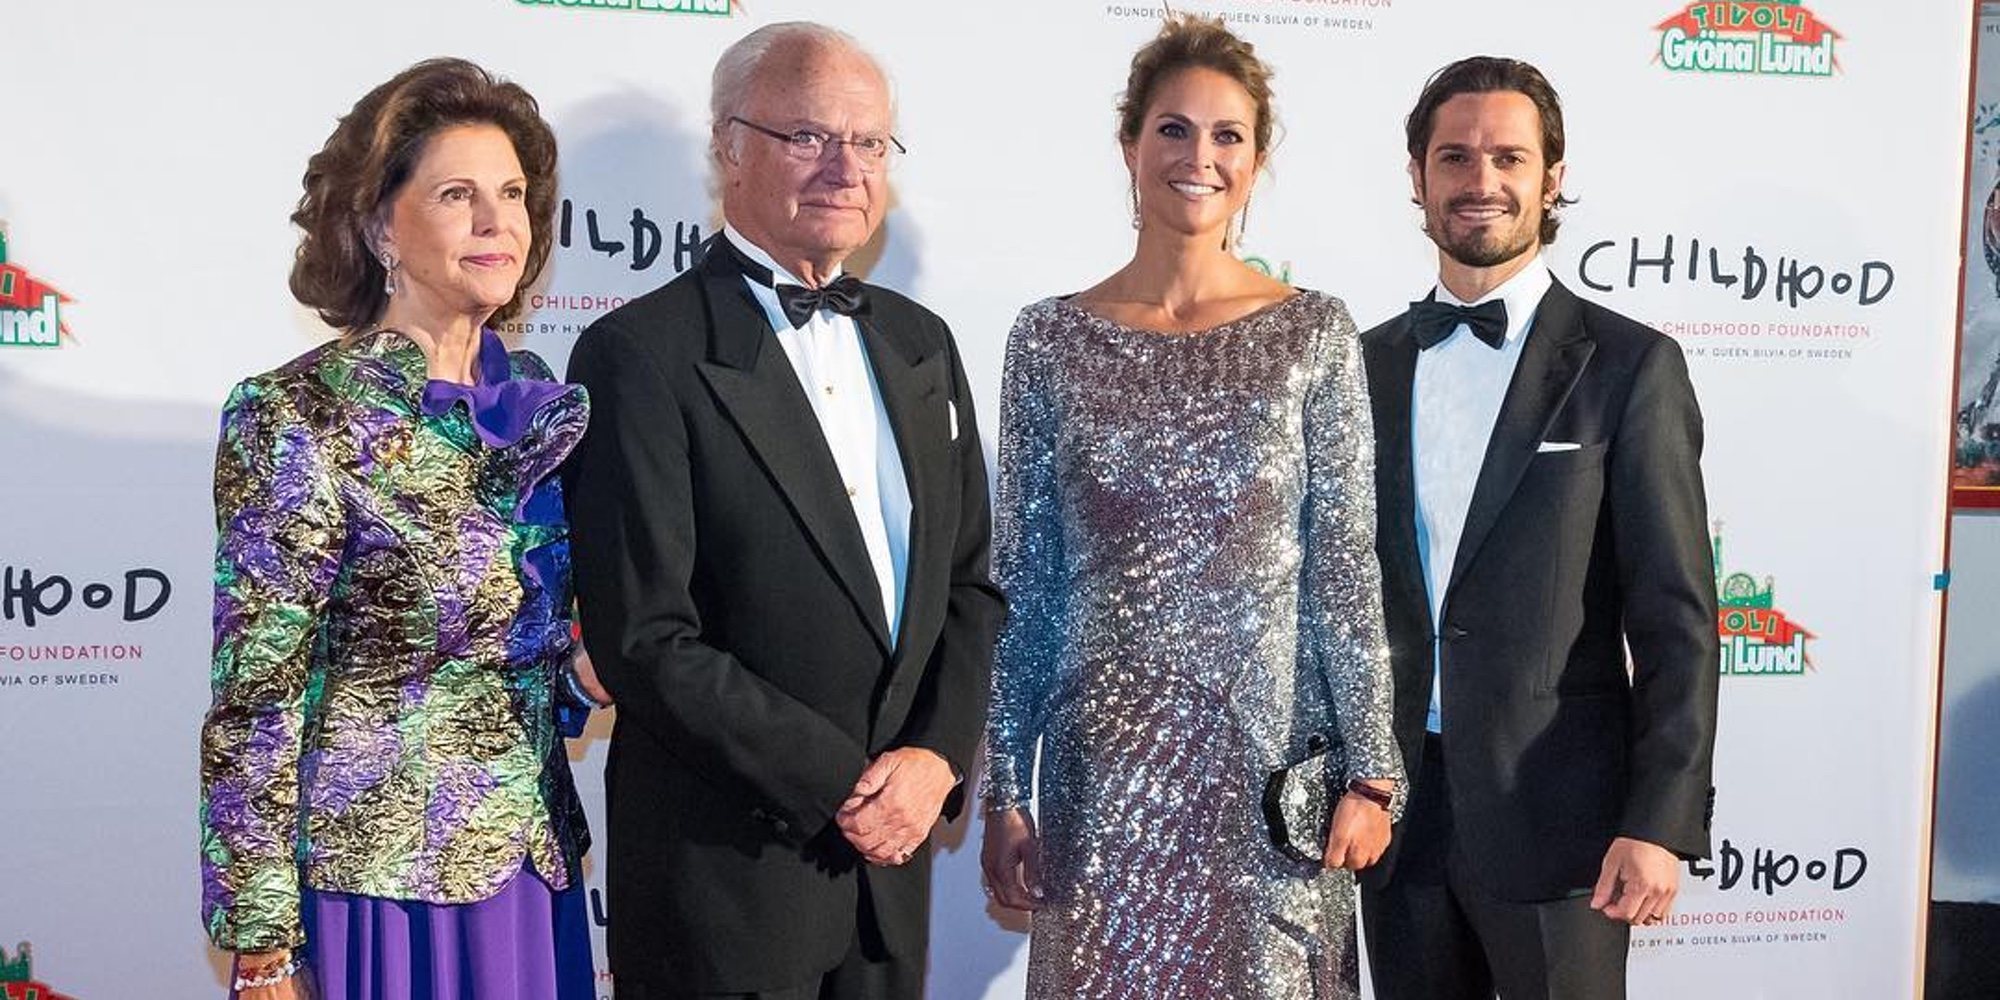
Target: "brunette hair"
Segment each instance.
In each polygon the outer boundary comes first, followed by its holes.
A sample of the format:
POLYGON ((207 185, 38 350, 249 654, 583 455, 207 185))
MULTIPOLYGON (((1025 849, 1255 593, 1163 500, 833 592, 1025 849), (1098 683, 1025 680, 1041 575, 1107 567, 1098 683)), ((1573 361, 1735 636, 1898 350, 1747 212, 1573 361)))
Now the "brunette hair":
POLYGON ((1155 38, 1140 49, 1133 57, 1125 91, 1118 104, 1118 138, 1123 145, 1136 142, 1144 124, 1144 115, 1155 90, 1164 78, 1180 70, 1199 67, 1219 72, 1240 84, 1252 99, 1257 114, 1253 132, 1257 151, 1261 155, 1268 151, 1275 123, 1270 83, 1273 70, 1254 53, 1254 47, 1228 30, 1220 19, 1182 13, 1168 16, 1155 38))
POLYGON ((310 158, 303 181, 304 193, 290 219, 302 231, 289 281, 292 294, 330 325, 348 331, 362 330, 379 319, 386 306, 385 271, 373 247, 385 205, 394 198, 421 158, 428 140, 442 129, 461 125, 493 125, 508 135, 525 173, 527 209, 532 230, 520 283, 513 298, 492 315, 493 322, 507 319, 518 313, 525 290, 537 279, 551 251, 554 213, 557 201, 555 136, 531 94, 518 85, 497 78, 469 60, 438 58, 417 63, 367 93, 342 117, 320 151, 310 158))
MULTIPOLYGON (((1435 73, 1425 85, 1405 123, 1407 151, 1421 172, 1434 129, 1437 110, 1451 98, 1465 94, 1512 92, 1526 96, 1537 108, 1541 129, 1541 151, 1545 167, 1564 161, 1565 137, 1561 104, 1555 89, 1537 68, 1526 62, 1505 57, 1475 56, 1456 61, 1435 73)), ((1560 223, 1555 210, 1576 202, 1558 193, 1555 203, 1545 211, 1540 228, 1540 242, 1545 245, 1554 243, 1560 223)))

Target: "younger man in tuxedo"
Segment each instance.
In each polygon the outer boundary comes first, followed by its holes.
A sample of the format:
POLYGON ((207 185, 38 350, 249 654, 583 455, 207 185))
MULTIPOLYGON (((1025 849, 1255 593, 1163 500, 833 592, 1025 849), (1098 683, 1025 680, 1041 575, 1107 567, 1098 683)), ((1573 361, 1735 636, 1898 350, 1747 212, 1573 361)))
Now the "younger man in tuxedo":
POLYGON ((1407 312, 1362 336, 1377 438, 1378 543, 1396 688, 1395 719, 1411 782, 1411 801, 1381 864, 1363 874, 1363 909, 1374 987, 1379 1000, 1622 999, 1630 927, 1663 921, 1675 898, 1681 859, 1708 855, 1718 658, 1715 597, 1700 463, 1702 422, 1682 356, 1673 340, 1571 294, 1541 262, 1541 247, 1555 239, 1565 165, 1561 107, 1552 86, 1530 64, 1479 56, 1444 67, 1425 87, 1406 123, 1411 183, 1440 263, 1437 287, 1407 312))

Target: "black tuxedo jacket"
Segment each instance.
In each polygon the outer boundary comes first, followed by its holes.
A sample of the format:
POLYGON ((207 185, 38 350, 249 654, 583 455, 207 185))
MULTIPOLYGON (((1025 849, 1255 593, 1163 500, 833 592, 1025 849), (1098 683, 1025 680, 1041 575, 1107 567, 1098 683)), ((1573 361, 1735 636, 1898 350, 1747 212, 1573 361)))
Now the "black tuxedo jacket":
MULTIPOLYGON (((1681 353, 1673 340, 1576 296, 1556 282, 1542 299, 1489 441, 1435 629, 1417 542, 1410 396, 1418 351, 1404 314, 1362 335, 1377 447, 1378 547, 1395 684, 1395 730, 1415 781, 1437 653, 1443 688, 1443 749, 1459 846, 1473 876, 1504 899, 1555 899, 1593 886, 1611 839, 1628 835, 1691 857, 1708 855, 1718 662, 1715 584, 1699 461, 1703 425, 1681 353), (1541 451, 1543 442, 1577 444, 1575 449, 1541 451)), ((1375 885, 1393 877, 1396 839, 1368 878, 1375 885)))
POLYGON ((702 991, 753 991, 799 984, 839 964, 855 935, 858 894, 869 893, 881 936, 892 953, 923 958, 928 930, 929 851, 894 869, 863 865, 831 821, 870 757, 897 746, 930 747, 969 774, 984 721, 991 648, 1004 604, 988 577, 989 489, 970 394, 948 329, 940 318, 896 293, 871 287, 872 312, 857 322, 901 456, 913 505, 900 639, 891 642, 874 571, 831 452, 794 370, 728 253, 715 252, 682 276, 595 321, 577 341, 568 374, 591 394, 592 423, 568 470, 576 579, 585 643, 619 710, 607 764, 609 956, 619 981, 702 991))

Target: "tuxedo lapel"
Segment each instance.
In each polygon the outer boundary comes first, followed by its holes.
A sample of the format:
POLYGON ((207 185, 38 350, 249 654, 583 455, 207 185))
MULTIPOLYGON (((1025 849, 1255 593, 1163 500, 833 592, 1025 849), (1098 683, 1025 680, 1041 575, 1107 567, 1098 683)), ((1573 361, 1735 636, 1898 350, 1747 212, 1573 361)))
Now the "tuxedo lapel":
POLYGON ((878 581, 836 463, 810 404, 785 353, 778 348, 768 321, 723 253, 706 254, 703 263, 703 288, 710 314, 709 359, 697 365, 702 377, 764 467, 886 653, 891 645, 878 581))
POLYGON ((1447 600, 1509 501, 1550 426, 1594 351, 1594 345, 1584 334, 1578 300, 1558 283, 1552 283, 1539 306, 1491 435, 1470 503, 1446 592, 1447 600))
MULTIPOLYGON (((898 629, 899 637, 923 636, 935 626, 929 605, 912 597, 945 590, 946 581, 938 577, 946 571, 950 544, 949 526, 939 515, 950 481, 947 416, 940 389, 949 381, 943 353, 924 354, 921 342, 896 317, 877 314, 856 319, 898 449, 911 503, 902 613, 898 629)), ((898 665, 913 643, 898 641, 895 646, 898 665)))
POLYGON ((1425 610, 1426 619, 1430 608, 1417 541, 1411 413, 1414 378, 1418 350, 1411 335, 1407 313, 1396 320, 1383 337, 1368 348, 1377 468, 1377 503, 1381 510, 1378 549, 1386 576, 1400 592, 1389 596, 1425 610))

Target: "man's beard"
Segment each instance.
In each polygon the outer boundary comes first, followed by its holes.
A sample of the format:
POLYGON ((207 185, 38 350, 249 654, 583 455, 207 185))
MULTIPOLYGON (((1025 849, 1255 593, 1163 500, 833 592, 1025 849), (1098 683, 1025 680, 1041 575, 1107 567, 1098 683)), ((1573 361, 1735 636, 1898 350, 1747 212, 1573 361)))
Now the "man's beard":
POLYGON ((1490 204, 1482 199, 1457 199, 1446 206, 1442 215, 1427 219, 1426 233, 1445 254, 1462 265, 1478 268, 1493 267, 1515 259, 1534 248, 1539 242, 1540 218, 1524 219, 1519 216, 1519 205, 1509 199, 1503 207, 1511 214, 1502 216, 1490 224, 1456 237, 1451 234, 1448 220, 1451 213, 1464 206, 1490 204), (1499 226, 1510 218, 1527 223, 1509 230, 1499 226))

